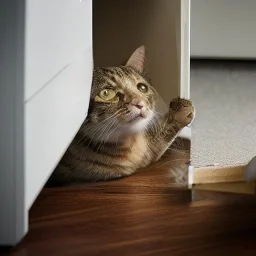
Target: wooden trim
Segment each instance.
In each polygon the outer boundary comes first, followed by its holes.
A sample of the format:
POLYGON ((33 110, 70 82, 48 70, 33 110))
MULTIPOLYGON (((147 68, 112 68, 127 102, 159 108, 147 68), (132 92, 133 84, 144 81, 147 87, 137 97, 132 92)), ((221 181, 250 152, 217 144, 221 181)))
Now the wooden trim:
POLYGON ((232 182, 228 183, 223 183, 205 184, 193 185, 193 189, 198 190, 210 191, 221 192, 235 193, 244 194, 255 194, 256 190, 256 184, 252 182, 232 182))
POLYGON ((188 182, 188 187, 194 191, 204 191, 219 192, 241 194, 249 194, 253 195, 256 194, 256 182, 247 182, 245 179, 245 173, 247 164, 242 165, 234 166, 212 166, 196 168, 190 165, 188 176, 189 177, 188 182))
POLYGON ((213 183, 234 182, 238 182, 243 181, 246 179, 244 177, 245 169, 247 165, 241 165, 237 166, 221 166, 223 167, 218 166, 202 167, 198 168, 194 168, 193 174, 193 184, 206 184, 213 183))

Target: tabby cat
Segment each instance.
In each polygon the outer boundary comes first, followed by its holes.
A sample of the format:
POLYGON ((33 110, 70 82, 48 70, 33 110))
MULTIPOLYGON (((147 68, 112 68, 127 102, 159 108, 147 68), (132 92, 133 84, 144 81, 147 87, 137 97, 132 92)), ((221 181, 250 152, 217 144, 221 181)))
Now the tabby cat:
POLYGON ((192 104, 189 100, 178 98, 173 99, 170 103, 169 111, 164 115, 160 115, 155 109, 158 96, 150 81, 144 73, 145 59, 145 48, 141 45, 132 55, 127 62, 125 66, 102 68, 97 68, 94 70, 88 115, 77 134, 50 178, 49 182, 64 184, 76 182, 98 181, 115 179, 131 175, 140 169, 158 160, 172 143, 182 128, 191 123, 194 117, 194 108, 192 104))

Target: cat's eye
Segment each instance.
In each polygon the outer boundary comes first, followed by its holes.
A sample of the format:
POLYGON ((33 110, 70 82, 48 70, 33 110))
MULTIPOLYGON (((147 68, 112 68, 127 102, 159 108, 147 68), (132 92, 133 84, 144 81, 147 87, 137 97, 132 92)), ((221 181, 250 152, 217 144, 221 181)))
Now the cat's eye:
POLYGON ((105 89, 101 91, 99 95, 103 100, 110 100, 116 96, 116 91, 113 89, 105 89))
POLYGON ((142 83, 138 83, 137 86, 138 90, 144 93, 147 93, 148 91, 148 86, 142 83))

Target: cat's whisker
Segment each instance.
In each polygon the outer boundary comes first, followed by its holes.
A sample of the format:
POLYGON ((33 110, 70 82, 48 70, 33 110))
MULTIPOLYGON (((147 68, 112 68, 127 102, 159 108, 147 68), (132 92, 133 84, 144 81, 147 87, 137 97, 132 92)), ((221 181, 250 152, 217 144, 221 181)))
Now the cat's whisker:
MULTIPOLYGON (((156 167, 156 168, 160 168, 169 163, 176 162, 188 161, 188 159, 186 158, 183 158, 179 159, 175 159, 167 161, 161 165, 156 167)), ((186 164, 185 162, 184 164, 186 164)))
POLYGON ((100 124, 101 124, 114 117, 122 111, 127 109, 123 108, 120 108, 122 109, 119 109, 114 113, 110 116, 106 118, 99 122, 98 122, 95 124, 93 125, 98 126, 100 124))
MULTIPOLYGON (((156 135, 155 137, 156 137, 160 134, 162 130, 161 123, 158 119, 154 118, 151 121, 150 119, 149 126, 145 129, 150 132, 150 129, 153 129, 156 135)), ((155 141, 155 138, 154 139, 155 141)))
MULTIPOLYGON (((99 150, 103 142, 103 146, 107 141, 107 140, 111 134, 113 132, 110 132, 110 131, 114 125, 118 123, 119 122, 115 120, 107 127, 106 128, 103 133, 102 136, 101 138, 100 136, 100 143, 98 149, 99 150)), ((115 130, 115 129, 116 128, 112 129, 115 130)))
POLYGON ((106 132, 110 126, 111 129, 112 124, 116 122, 116 120, 113 120, 113 119, 109 121, 105 126, 101 128, 101 135, 100 133, 97 137, 97 139, 101 139, 102 137, 102 135, 106 134, 106 132))
MULTIPOLYGON (((112 120, 112 119, 117 117, 121 115, 122 114, 124 114, 124 112, 121 112, 125 110, 123 107, 122 109, 120 109, 113 114, 109 117, 98 123, 94 124, 93 125, 92 129, 94 130, 93 136, 94 135, 103 128, 107 126, 112 120), (96 125, 97 129, 95 131, 95 127, 96 125)), ((87 131, 88 133, 88 130, 87 131)))
POLYGON ((155 122, 154 124, 153 122, 153 126, 152 126, 156 135, 154 138, 154 140, 158 137, 162 130, 161 127, 161 125, 155 122))
MULTIPOLYGON (((99 139, 101 139, 101 141, 98 147, 98 151, 99 150, 102 144, 102 142, 106 142, 106 140, 105 140, 106 138, 104 140, 104 136, 103 138, 100 137, 104 134, 108 135, 109 132, 113 126, 117 123, 119 122, 117 120, 113 120, 112 124, 111 121, 103 130, 100 136, 99 135, 99 139)), ((118 117, 124 113, 119 113, 119 114, 114 117, 118 117)))
MULTIPOLYGON (((79 140, 72 144, 72 147, 75 147, 84 141, 84 140, 87 136, 91 130, 93 130, 93 134, 96 133, 97 133, 97 132, 100 128, 101 127, 96 128, 96 131, 95 128, 96 125, 91 125, 91 127, 87 127, 87 129, 84 129, 84 131, 83 135, 79 140)), ((90 142, 93 140, 91 139, 89 143, 90 146, 90 142)))
POLYGON ((105 121, 107 126, 111 121, 111 119, 109 123, 109 119, 116 117, 121 111, 126 110, 123 108, 116 111, 116 112, 109 117, 100 122, 96 124, 92 124, 90 127, 86 127, 86 129, 84 129, 84 136, 71 146, 74 147, 78 145, 78 144, 83 142, 84 138, 87 137, 91 130, 93 130, 93 132, 90 137, 91 137, 91 140, 90 140, 88 145, 91 145, 91 143, 93 140, 94 135, 95 135, 101 130, 103 126, 102 123, 105 121), (96 126, 96 130, 95 128, 96 126), (99 125, 100 124, 102 125, 99 125))
POLYGON ((157 110, 152 110, 153 113, 156 114, 157 117, 164 119, 164 115, 166 114, 156 111, 157 110))
MULTIPOLYGON (((109 138, 118 128, 118 126, 116 126, 107 136, 105 140, 105 143, 109 138)), ((117 121, 116 120, 115 124, 119 123, 117 121)), ((112 128, 112 127, 111 126, 111 128, 112 128)))
POLYGON ((153 90, 156 96, 156 105, 158 105, 158 101, 164 108, 164 112, 167 112, 168 110, 168 108, 165 102, 158 92, 156 90, 154 87, 150 86, 151 90, 153 90))
MULTIPOLYGON (((92 129, 94 129, 95 126, 99 126, 100 128, 99 124, 102 124, 108 120, 112 118, 120 112, 127 109, 123 108, 120 108, 122 109, 119 109, 114 113, 110 116, 106 118, 101 121, 94 124, 90 124, 90 126, 89 130, 92 129)), ((84 131, 85 129, 88 133, 88 127, 85 126, 84 131)))

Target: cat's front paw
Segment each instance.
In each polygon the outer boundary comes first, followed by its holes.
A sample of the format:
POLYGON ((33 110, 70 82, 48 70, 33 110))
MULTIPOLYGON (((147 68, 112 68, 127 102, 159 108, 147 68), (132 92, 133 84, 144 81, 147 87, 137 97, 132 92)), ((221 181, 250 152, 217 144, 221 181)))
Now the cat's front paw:
POLYGON ((170 103, 170 114, 173 119, 183 127, 184 127, 190 124, 193 120, 195 116, 195 109, 191 101, 189 100, 178 97, 176 98, 174 98, 170 103))

